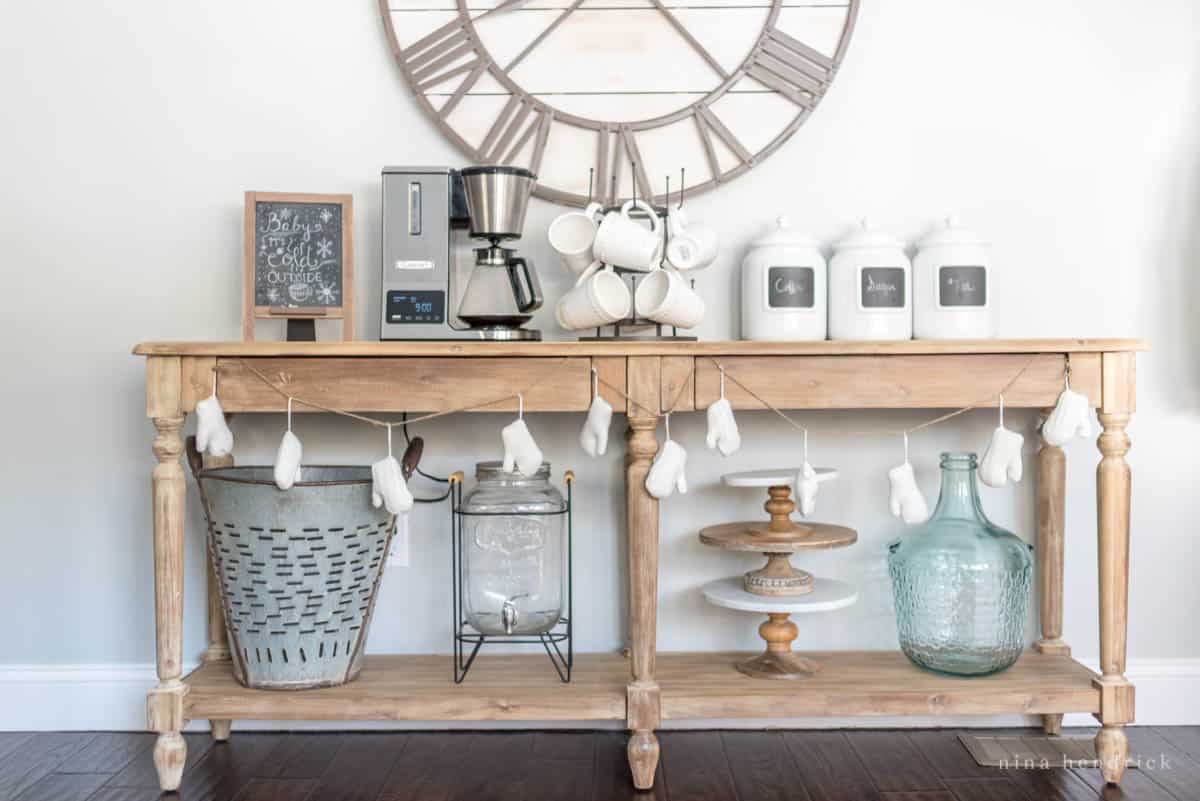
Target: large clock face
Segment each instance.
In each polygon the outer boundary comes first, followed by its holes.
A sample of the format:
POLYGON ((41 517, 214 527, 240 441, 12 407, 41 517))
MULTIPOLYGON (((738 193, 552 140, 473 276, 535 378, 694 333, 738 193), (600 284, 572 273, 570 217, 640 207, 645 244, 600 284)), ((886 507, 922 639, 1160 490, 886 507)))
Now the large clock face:
POLYGON ((554 201, 581 204, 590 197, 612 205, 635 194, 664 202, 668 181, 674 194, 684 179, 688 193, 711 188, 754 167, 795 132, 828 90, 849 40, 859 0, 472 0, 379 0, 385 26, 402 72, 423 108, 472 163, 527 166, 540 176, 535 194, 554 201))

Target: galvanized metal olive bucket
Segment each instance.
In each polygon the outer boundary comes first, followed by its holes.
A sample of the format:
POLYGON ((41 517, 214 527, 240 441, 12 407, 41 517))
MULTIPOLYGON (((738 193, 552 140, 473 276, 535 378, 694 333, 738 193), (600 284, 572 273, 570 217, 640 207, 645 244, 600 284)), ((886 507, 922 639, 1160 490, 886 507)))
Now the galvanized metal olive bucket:
POLYGON ((303 479, 286 492, 275 487, 272 467, 228 467, 195 471, 208 525, 208 550, 220 588, 236 680, 249 687, 263 689, 301 689, 338 685, 354 679, 361 670, 363 649, 396 517, 371 506, 371 468, 303 466, 303 479))

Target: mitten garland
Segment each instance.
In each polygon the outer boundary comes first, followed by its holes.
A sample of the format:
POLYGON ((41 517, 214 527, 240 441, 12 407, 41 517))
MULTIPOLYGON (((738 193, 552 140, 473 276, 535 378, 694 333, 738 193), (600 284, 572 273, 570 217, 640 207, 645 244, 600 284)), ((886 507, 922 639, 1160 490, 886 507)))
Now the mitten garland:
POLYGON ((889 506, 892 514, 910 525, 923 522, 929 518, 928 505, 916 482, 911 464, 906 460, 903 464, 889 470, 888 475, 890 486, 889 506))
POLYGON ((1072 391, 1068 386, 1060 393, 1055 406, 1043 424, 1042 435, 1046 443, 1052 446, 1061 446, 1073 437, 1088 438, 1092 437, 1092 430, 1088 400, 1085 395, 1072 391))
POLYGON ((799 508, 801 515, 807 517, 815 511, 815 500, 819 487, 819 476, 815 469, 805 460, 797 478, 797 488, 799 495, 799 508))
POLYGON ((388 456, 372 465, 372 502, 375 509, 384 506, 390 514, 396 515, 410 511, 414 504, 414 498, 408 488, 402 472, 401 466, 397 459, 389 453, 388 456))
POLYGON ((1021 434, 1009 430, 1003 426, 998 426, 994 431, 979 467, 979 476, 983 483, 991 487, 1002 487, 1009 481, 1020 482, 1022 475, 1021 450, 1024 438, 1021 434))
POLYGON ((586 419, 579 436, 579 442, 584 451, 590 456, 604 455, 606 451, 613 410, 610 404, 597 394, 593 399, 586 419))
POLYGON ((519 418, 502 429, 501 434, 504 452, 502 469, 506 472, 516 471, 525 476, 533 476, 540 468, 543 461, 543 452, 537 445, 522 418, 519 418))
POLYGON ((686 495, 687 489, 685 473, 687 455, 685 449, 672 440, 668 438, 654 459, 645 481, 645 488, 655 499, 663 499, 669 497, 676 491, 686 495))
POLYGON ((217 457, 227 456, 232 452, 234 441, 233 433, 227 424, 224 413, 214 389, 214 393, 207 398, 198 402, 195 409, 197 417, 196 444, 199 451, 217 457))
POLYGON ((284 434, 278 448, 274 464, 274 480, 280 490, 289 490, 293 484, 302 480, 301 474, 302 446, 299 439, 289 429, 284 434))
POLYGON ((732 407, 726 398, 722 397, 707 407, 707 419, 708 427, 706 439, 706 444, 709 449, 718 448, 724 456, 730 456, 740 448, 741 440, 737 425, 733 415, 732 407))

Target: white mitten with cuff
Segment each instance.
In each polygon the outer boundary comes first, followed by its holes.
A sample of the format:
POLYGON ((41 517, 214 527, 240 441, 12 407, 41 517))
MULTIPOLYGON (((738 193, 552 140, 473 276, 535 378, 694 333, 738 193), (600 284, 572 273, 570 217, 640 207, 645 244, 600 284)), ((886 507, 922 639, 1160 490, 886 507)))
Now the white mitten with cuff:
POLYGON ((741 443, 740 436, 730 403, 726 398, 722 397, 709 406, 706 411, 708 428, 706 439, 706 444, 709 449, 718 448, 724 456, 729 456, 739 450, 741 443))
POLYGON ((215 393, 196 404, 195 411, 197 416, 196 439, 197 449, 202 453, 206 452, 210 455, 216 457, 228 456, 232 451, 234 443, 233 433, 227 424, 223 410, 215 393))
POLYGON ((1008 480, 1019 482, 1022 476, 1022 463, 1021 452, 1024 436, 999 425, 994 431, 979 467, 979 476, 983 483, 991 487, 1004 487, 1008 480))
POLYGON ((606 451, 613 410, 610 404, 597 394, 592 402, 579 437, 580 445, 589 456, 604 455, 606 451))
POLYGON ((501 433, 504 453, 502 470, 512 473, 515 468, 523 476, 533 476, 541 467, 543 460, 543 453, 534 440, 522 418, 519 418, 502 429, 501 433))
POLYGON ((410 511, 414 504, 414 498, 407 486, 400 464, 396 458, 390 455, 372 465, 372 503, 376 509, 383 505, 391 515, 396 515, 410 511))
POLYGON ((815 500, 819 486, 819 478, 815 469, 806 461, 803 465, 797 478, 797 488, 799 496, 799 508, 801 515, 807 517, 815 511, 815 500))
POLYGON ((687 455, 685 450, 673 440, 667 439, 653 461, 645 481, 645 488, 654 498, 661 499, 669 497, 677 490, 682 494, 686 494, 687 488, 685 473, 687 455))
POLYGON ((929 518, 928 505, 917 484, 911 464, 906 462, 889 470, 888 475, 891 487, 889 501, 891 513, 909 525, 923 522, 929 518))
POLYGON ((1090 418, 1090 411, 1087 396, 1067 388, 1060 394, 1054 408, 1048 416, 1042 426, 1042 436, 1046 443, 1052 446, 1061 446, 1073 437, 1092 438, 1092 429, 1090 418))
POLYGON ((301 481, 302 446, 299 439, 289 430, 284 433, 278 448, 274 464, 274 480, 279 489, 284 490, 290 489, 294 483, 301 481))

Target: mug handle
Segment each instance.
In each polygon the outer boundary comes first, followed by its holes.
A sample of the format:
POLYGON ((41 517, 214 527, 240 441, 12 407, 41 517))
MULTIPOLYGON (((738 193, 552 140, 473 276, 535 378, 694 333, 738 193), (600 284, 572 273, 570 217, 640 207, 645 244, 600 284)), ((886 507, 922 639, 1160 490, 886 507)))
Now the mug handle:
POLYGON ((580 275, 575 283, 576 287, 580 286, 599 270, 602 264, 599 260, 594 260, 580 275))
POLYGON ((604 209, 603 205, 597 202, 591 202, 586 207, 583 212, 585 214, 590 218, 594 219, 598 216, 602 216, 604 209))
POLYGON ((630 218, 629 212, 633 207, 637 207, 646 213, 651 223, 651 232, 657 234, 660 226, 660 219, 652 206, 640 198, 635 201, 631 199, 625 202, 621 208, 621 214, 628 219, 630 218))

